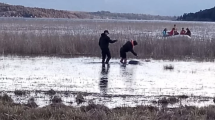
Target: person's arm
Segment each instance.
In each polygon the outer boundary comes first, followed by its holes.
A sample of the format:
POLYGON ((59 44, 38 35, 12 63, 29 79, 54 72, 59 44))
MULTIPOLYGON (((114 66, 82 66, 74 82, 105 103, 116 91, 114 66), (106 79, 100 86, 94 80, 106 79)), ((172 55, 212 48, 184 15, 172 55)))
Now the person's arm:
POLYGON ((133 55, 137 56, 137 53, 134 52, 133 48, 129 51, 132 51, 130 52, 134 54, 133 55))
POLYGON ((107 39, 109 43, 114 43, 118 40, 111 40, 107 35, 107 39))

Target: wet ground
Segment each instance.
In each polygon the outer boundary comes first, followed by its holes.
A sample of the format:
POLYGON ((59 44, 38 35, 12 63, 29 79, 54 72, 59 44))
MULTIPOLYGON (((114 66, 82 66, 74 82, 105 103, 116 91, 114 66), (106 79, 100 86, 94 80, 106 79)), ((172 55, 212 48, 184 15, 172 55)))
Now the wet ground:
POLYGON ((64 102, 69 105, 76 105, 75 98, 78 92, 83 92, 86 100, 100 104, 103 104, 109 107, 145 105, 158 103, 154 102, 163 97, 185 95, 190 97, 187 99, 182 99, 173 106, 184 105, 196 105, 201 106, 213 104, 213 98, 215 95, 215 69, 214 62, 201 62, 169 61, 163 61, 149 60, 151 61, 139 60, 141 64, 135 65, 130 65, 124 66, 119 63, 119 60, 112 59, 109 65, 103 66, 98 58, 67 58, 45 57, 21 57, 10 56, 6 57, 0 57, 0 91, 6 92, 14 98, 18 102, 26 102, 27 99, 32 96, 36 98, 36 102, 41 106, 43 106, 50 103, 50 96, 43 93, 51 89, 56 91, 58 95, 62 97, 64 102), (24 90, 29 92, 24 96, 15 96, 13 90, 24 90), (173 66, 173 69, 164 69, 165 66, 173 66))

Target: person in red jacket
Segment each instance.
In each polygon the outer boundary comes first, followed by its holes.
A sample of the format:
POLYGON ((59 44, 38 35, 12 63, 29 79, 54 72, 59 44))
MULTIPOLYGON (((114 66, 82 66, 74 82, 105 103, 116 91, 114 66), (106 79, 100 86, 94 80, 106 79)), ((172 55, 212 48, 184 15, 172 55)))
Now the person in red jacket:
POLYGON ((132 41, 127 41, 120 49, 120 54, 121 60, 120 61, 122 64, 126 64, 127 63, 127 59, 126 52, 132 52, 136 57, 137 55, 137 53, 133 51, 135 50, 133 49, 135 45, 136 46, 138 43, 134 40, 130 40, 132 41))
POLYGON ((175 29, 176 28, 171 28, 173 29, 169 32, 168 33, 169 37, 170 36, 174 35, 175 29))
POLYGON ((183 27, 180 33, 180 35, 185 35, 186 33, 186 31, 184 29, 183 27))

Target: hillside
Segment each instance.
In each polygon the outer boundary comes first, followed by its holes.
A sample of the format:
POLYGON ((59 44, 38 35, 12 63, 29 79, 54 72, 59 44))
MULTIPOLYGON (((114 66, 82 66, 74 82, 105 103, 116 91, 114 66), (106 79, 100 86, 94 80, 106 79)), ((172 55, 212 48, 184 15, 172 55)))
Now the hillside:
POLYGON ((126 19, 145 20, 173 20, 177 19, 175 17, 152 15, 141 14, 123 13, 112 13, 107 11, 89 12, 74 12, 62 10, 47 9, 41 8, 36 8, 26 7, 18 5, 12 5, 1 3, 0 4, 0 17, 16 17, 35 18, 69 18, 88 19, 126 19))
POLYGON ((20 17, 31 18, 29 17, 38 18, 86 18, 89 16, 84 13, 73 13, 68 11, 58 10, 51 9, 37 8, 33 8, 21 6, 15 5, 10 5, 2 3, 0 3, 0 17, 20 17))
POLYGON ((168 16, 150 15, 144 14, 125 13, 112 13, 108 11, 100 11, 96 12, 92 12, 88 14, 95 16, 93 17, 98 17, 102 19, 108 19, 106 18, 113 19, 129 19, 144 20, 174 20, 177 18, 168 16))
POLYGON ((215 7, 214 7, 210 9, 200 10, 199 12, 193 13, 186 13, 183 15, 177 18, 177 20, 188 21, 215 21, 215 7))

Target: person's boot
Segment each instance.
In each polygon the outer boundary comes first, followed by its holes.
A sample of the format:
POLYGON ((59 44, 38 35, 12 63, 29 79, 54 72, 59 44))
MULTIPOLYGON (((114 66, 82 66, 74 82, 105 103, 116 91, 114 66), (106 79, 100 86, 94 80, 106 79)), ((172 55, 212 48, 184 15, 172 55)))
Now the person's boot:
POLYGON ((127 59, 124 59, 124 64, 127 64, 127 59))
POLYGON ((120 61, 123 65, 123 59, 122 59, 120 61))

